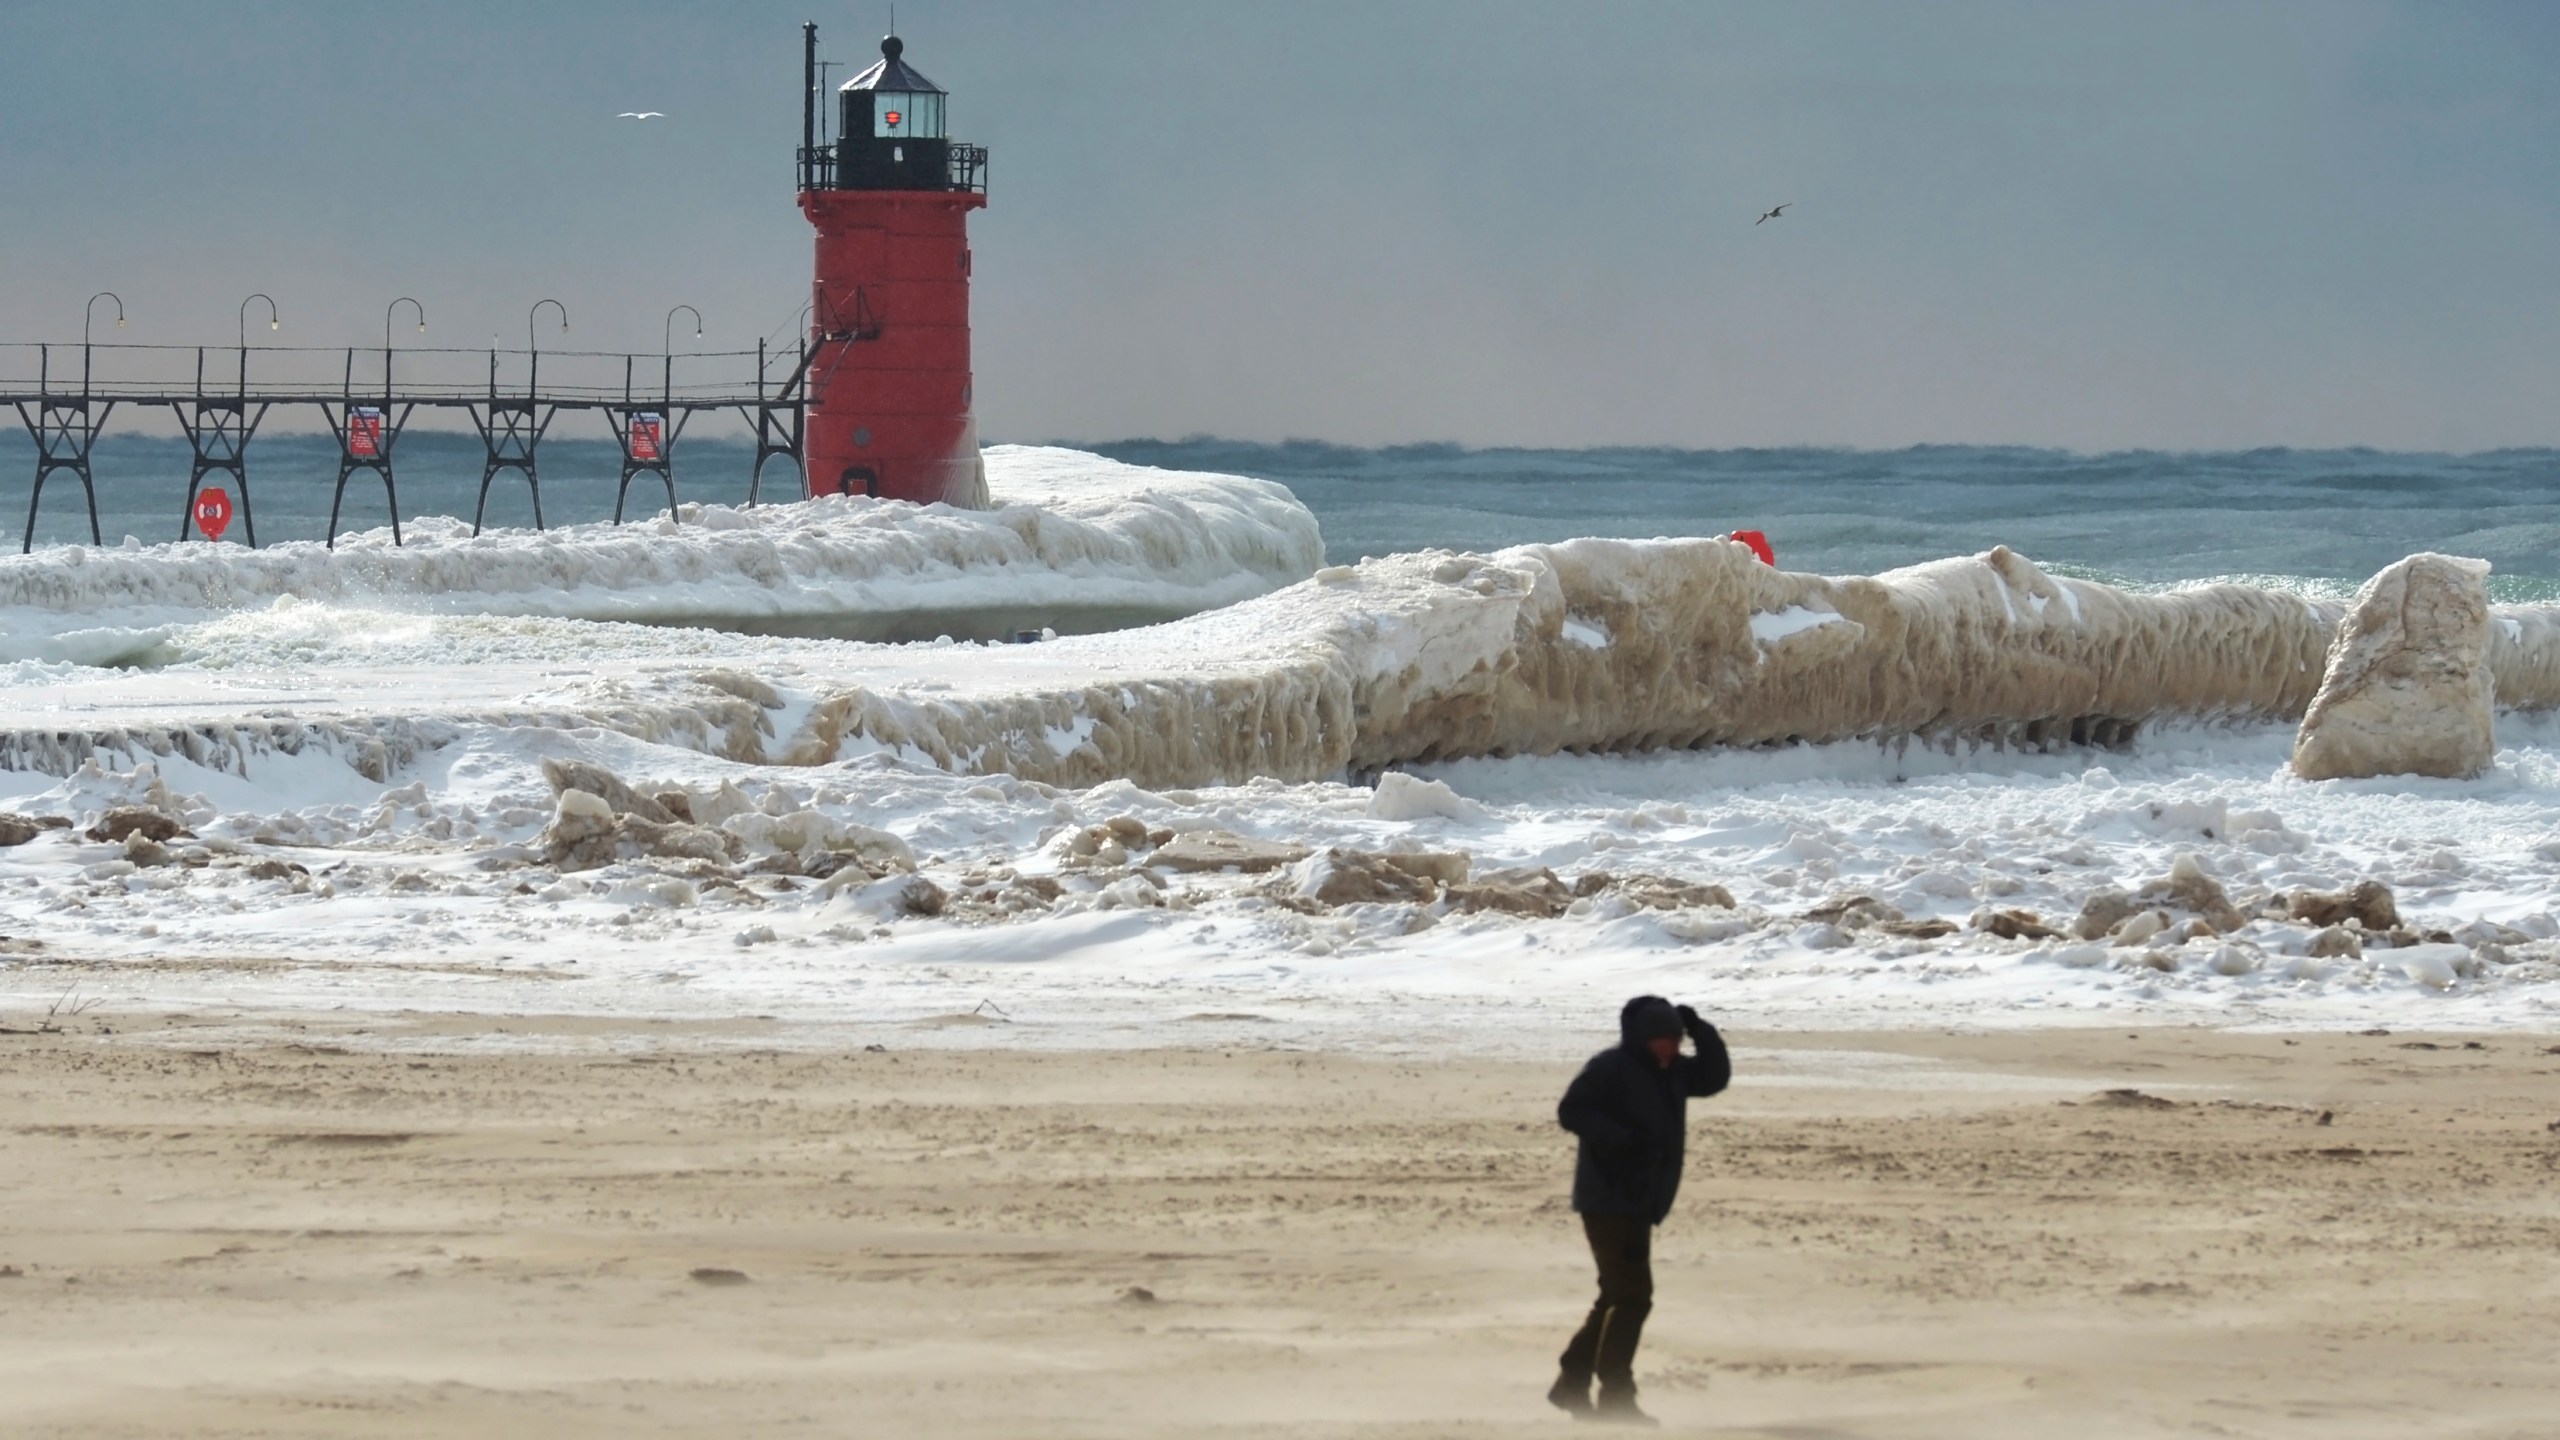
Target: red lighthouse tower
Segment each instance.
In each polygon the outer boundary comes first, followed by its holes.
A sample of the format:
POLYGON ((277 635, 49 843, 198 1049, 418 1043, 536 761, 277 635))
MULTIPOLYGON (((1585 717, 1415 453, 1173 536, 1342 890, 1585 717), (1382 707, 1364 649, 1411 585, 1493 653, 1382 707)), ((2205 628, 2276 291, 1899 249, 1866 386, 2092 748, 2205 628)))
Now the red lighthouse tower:
POLYGON ((817 231, 804 465, 810 494, 865 494, 925 503, 983 506, 985 487, 974 421, 970 350, 968 213, 986 204, 987 151, 946 137, 945 92, 903 61, 903 42, 893 35, 881 41, 881 60, 841 86, 833 143, 819 144, 816 25, 804 26, 806 82, 799 204, 817 231))

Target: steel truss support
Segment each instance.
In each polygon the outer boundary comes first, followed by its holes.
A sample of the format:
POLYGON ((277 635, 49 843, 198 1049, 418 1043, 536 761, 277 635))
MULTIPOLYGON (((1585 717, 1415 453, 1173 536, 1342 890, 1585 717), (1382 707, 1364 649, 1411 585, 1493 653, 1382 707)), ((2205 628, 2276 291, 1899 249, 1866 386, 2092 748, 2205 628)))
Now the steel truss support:
POLYGON ((677 491, 672 476, 672 450, 692 412, 658 412, 645 407, 608 409, 605 414, 621 448, 622 462, 613 523, 623 523, 628 487, 640 474, 655 474, 666 492, 669 517, 679 523, 677 491), (656 412, 664 417, 654 459, 642 459, 634 453, 632 416, 656 412))
POLYGON ((42 489, 47 479, 58 471, 70 471, 83 485, 93 545, 102 545, 91 460, 92 448, 117 402, 44 398, 32 406, 20 401, 15 408, 39 450, 22 551, 30 554, 42 489))
POLYGON ((246 397, 246 350, 241 351, 239 389, 232 397, 209 394, 203 384, 204 351, 197 351, 196 394, 188 401, 171 401, 171 409, 190 441, 193 459, 177 537, 182 543, 196 526, 194 506, 206 476, 219 471, 231 475, 238 489, 242 522, 249 547, 257 547, 245 458, 246 449, 269 406, 266 402, 249 402, 246 397))
POLYGON ((544 529, 537 465, 538 445, 560 407, 540 400, 538 351, 530 352, 527 384, 523 399, 501 399, 498 392, 498 353, 493 349, 489 355, 488 401, 466 407, 484 442, 484 470, 475 511, 473 535, 482 534, 489 491, 495 476, 503 470, 517 470, 528 482, 537 532, 544 529))
POLYGON ((739 411, 755 431, 756 449, 747 504, 752 509, 759 501, 762 474, 768 460, 787 456, 802 473, 803 499, 807 494, 805 450, 806 379, 814 351, 802 340, 797 365, 776 390, 769 394, 766 389, 766 342, 758 340, 757 401, 751 406, 741 406, 739 411))
POLYGON ((487 499, 494 477, 503 470, 514 470, 524 475, 530 489, 536 530, 544 529, 537 466, 537 448, 559 408, 536 401, 493 401, 469 406, 469 412, 484 441, 485 461, 474 521, 474 536, 482 532, 487 499))
POLYGON ((269 407, 265 404, 199 397, 189 402, 172 402, 172 410, 189 439, 194 455, 177 538, 183 542, 195 527, 194 504, 207 475, 218 472, 229 473, 239 490, 241 516, 248 545, 257 548, 244 451, 269 407))
POLYGON ((415 408, 415 403, 386 403, 381 407, 383 422, 379 440, 372 443, 373 455, 359 454, 350 415, 358 406, 354 401, 321 402, 322 411, 335 436, 341 451, 327 535, 328 548, 334 549, 345 489, 351 476, 360 469, 376 474, 384 484, 395 545, 404 544, 400 526, 393 460, 394 446, 415 408))

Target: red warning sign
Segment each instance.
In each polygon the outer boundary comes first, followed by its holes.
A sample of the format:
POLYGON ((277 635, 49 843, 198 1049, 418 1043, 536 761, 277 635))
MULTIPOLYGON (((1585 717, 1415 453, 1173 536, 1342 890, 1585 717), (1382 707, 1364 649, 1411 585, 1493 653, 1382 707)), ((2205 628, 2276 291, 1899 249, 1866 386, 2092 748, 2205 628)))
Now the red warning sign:
POLYGON ((207 487, 199 492, 192 512, 197 527, 207 540, 219 541, 231 521, 233 510, 231 497, 221 487, 207 487))
POLYGON ((371 459, 380 458, 384 424, 383 411, 372 407, 358 407, 350 411, 347 430, 347 451, 352 458, 371 459))
POLYGON ((636 413, 631 417, 630 434, 630 457, 637 461, 656 461, 660 459, 663 428, 662 416, 655 413, 636 413))

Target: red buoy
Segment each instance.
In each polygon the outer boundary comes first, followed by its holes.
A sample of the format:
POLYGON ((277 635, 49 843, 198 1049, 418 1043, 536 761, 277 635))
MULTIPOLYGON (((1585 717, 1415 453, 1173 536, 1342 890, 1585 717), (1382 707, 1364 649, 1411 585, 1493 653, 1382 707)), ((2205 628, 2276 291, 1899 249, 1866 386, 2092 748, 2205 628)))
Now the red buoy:
POLYGON ((193 508, 193 517, 197 528, 208 541, 219 541, 230 523, 233 512, 232 501, 226 490, 219 487, 206 487, 199 492, 193 508))
POLYGON ((895 35, 882 40, 881 59, 838 91, 838 133, 831 144, 816 145, 815 25, 805 27, 809 70, 799 204, 817 231, 805 448, 807 486, 810 494, 864 494, 927 503, 975 504, 982 496, 970 353, 968 212, 986 205, 986 150, 947 138, 944 92, 902 60, 903 44, 895 35))
POLYGON ((1757 530, 1737 530, 1731 534, 1730 539, 1745 545, 1765 564, 1775 567, 1776 563, 1773 549, 1764 532, 1757 530))

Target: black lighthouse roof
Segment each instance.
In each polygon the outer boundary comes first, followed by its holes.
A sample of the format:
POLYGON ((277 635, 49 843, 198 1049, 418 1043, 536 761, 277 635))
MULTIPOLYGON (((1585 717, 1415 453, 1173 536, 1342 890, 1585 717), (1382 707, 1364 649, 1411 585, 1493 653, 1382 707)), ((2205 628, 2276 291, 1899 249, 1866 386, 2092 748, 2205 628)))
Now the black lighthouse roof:
POLYGON ((841 91, 875 91, 944 94, 943 90, 903 61, 903 41, 893 34, 881 41, 882 58, 841 86, 841 91))

